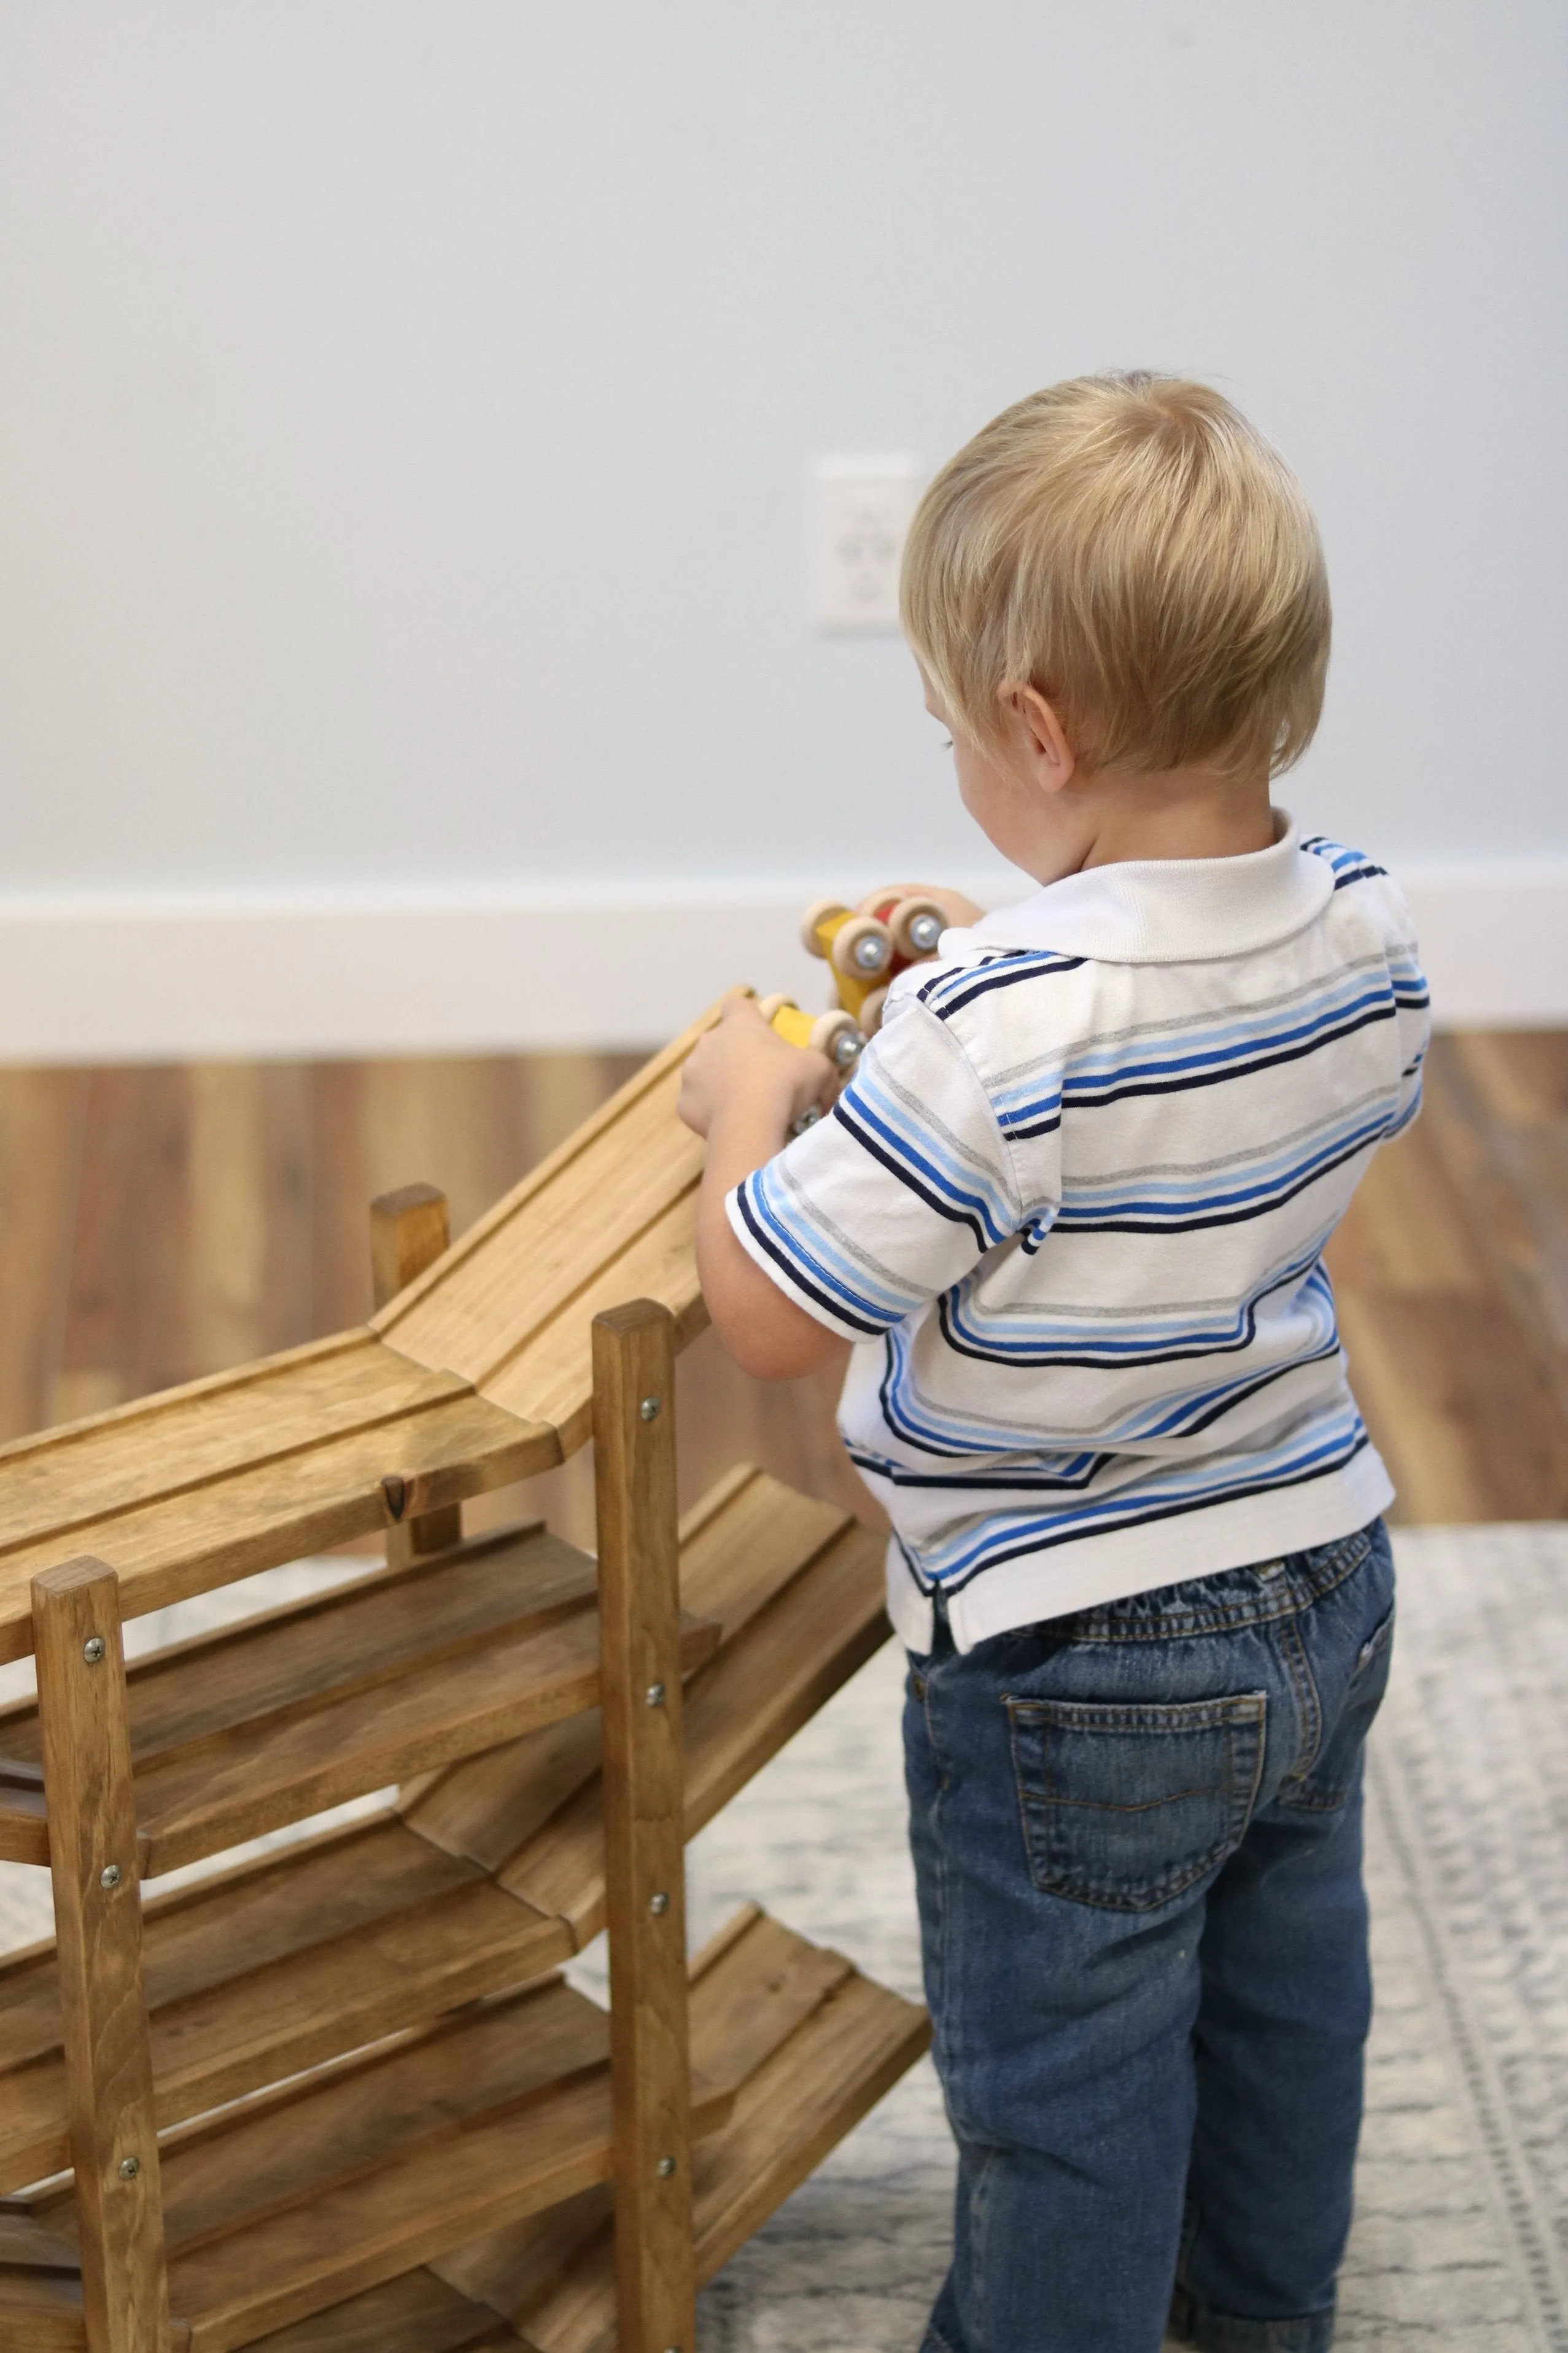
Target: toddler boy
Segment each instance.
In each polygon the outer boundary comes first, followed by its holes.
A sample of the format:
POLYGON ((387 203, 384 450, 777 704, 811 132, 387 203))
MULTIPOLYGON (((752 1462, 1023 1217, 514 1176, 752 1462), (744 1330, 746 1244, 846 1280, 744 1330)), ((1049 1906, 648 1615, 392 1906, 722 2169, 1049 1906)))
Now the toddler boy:
POLYGON ((992 843, 1042 886, 1021 904, 948 930, 937 961, 906 973, 833 1114, 785 1145, 792 1120, 832 1097, 832 1074, 738 1001, 688 1063, 682 1112, 708 1140, 697 1250, 710 1311, 733 1355, 764 1377, 803 1373, 853 1342, 840 1423, 852 1460, 890 1512, 889 1613, 911 1656, 905 1739, 927 1993, 959 2167, 954 2262, 929 2323, 926 2353, 1157 2353, 1165 2327, 1212 2353, 1324 2353, 1349 2219, 1370 1998, 1360 1824, 1361 1748, 1388 1673, 1393 1579, 1381 1514, 1393 1491, 1351 1396, 1321 1252, 1374 1148, 1415 1114, 1428 1006, 1403 899, 1375 863, 1290 826, 1268 786, 1308 746, 1319 713, 1330 627, 1322 552, 1304 494, 1278 457, 1220 395, 1196 383, 1137 375, 1064 383, 1005 411, 953 459, 922 501, 905 557, 904 619, 935 716, 950 730, 961 797, 992 843))

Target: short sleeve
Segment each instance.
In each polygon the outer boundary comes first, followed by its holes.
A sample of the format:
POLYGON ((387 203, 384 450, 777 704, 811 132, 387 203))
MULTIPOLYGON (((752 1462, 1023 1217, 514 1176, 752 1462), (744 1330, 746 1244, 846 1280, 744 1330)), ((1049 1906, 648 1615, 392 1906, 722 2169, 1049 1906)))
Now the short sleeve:
POLYGON ((960 1280, 985 1253, 1016 1231, 1022 1218, 1009 1152, 984 1087, 951 1029, 911 996, 890 1005, 885 1027, 870 1042, 834 1111, 743 1182, 727 1198, 728 1215, 738 1240, 763 1271, 813 1318, 852 1341, 876 1337, 960 1280))

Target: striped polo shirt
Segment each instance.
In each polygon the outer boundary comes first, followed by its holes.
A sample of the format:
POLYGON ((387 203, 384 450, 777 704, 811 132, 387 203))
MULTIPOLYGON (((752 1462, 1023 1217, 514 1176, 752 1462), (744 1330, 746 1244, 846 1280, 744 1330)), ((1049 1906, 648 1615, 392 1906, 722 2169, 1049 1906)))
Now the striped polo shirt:
POLYGON ((1299 839, 1282 813, 1274 847, 1235 858, 1118 863, 1077 873, 941 940, 938 960, 906 972, 836 1110, 736 1188, 727 1208, 741 1244, 792 1300, 854 1346, 839 1414, 850 1456, 890 1513, 889 1612, 909 1648, 928 1651, 938 1589, 959 1649, 1021 1624, 1336 1539, 1374 1517, 1393 1493, 1351 1395, 1322 1251, 1374 1149, 1416 1113, 1429 1005, 1404 900, 1377 864, 1324 839, 1299 839))

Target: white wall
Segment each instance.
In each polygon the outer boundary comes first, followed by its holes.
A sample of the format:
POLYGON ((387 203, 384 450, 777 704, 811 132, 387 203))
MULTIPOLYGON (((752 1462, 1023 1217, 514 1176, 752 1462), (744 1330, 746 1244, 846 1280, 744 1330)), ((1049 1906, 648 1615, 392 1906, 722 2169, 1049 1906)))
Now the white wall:
MULTIPOLYGON (((913 449, 933 463, 1023 389, 1095 365, 1152 363, 1213 376, 1277 436, 1319 506, 1337 592, 1338 644, 1323 734, 1286 797, 1315 825, 1460 885, 1479 859, 1525 860, 1568 890, 1568 813, 1554 691, 1564 641, 1565 9, 1548 0, 184 0, 175 6, 0 1, 0 916, 76 907, 90 940, 104 892, 199 913, 236 891, 271 892, 284 912, 315 892, 567 893, 811 894, 888 870, 971 873, 984 866, 896 640, 817 638, 806 621, 805 469, 817 454, 913 449)), ((1 1048, 44 1037, 16 955, 1 1048)))

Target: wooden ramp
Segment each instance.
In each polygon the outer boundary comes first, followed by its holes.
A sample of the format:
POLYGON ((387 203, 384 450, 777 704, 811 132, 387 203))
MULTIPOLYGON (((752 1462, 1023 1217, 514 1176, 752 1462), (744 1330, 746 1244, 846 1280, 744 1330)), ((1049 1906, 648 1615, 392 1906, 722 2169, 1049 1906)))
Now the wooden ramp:
POLYGON ((652 1299, 671 1310, 679 1347, 705 1324, 692 1250, 702 1145, 673 1115, 682 1064, 696 1038, 718 1018, 714 1007, 373 1319, 372 1324, 0 1448, 0 1661, 30 1650, 31 1576, 73 1554, 92 1554, 116 1569, 129 1617, 313 1551, 382 1530, 552 1467, 586 1441, 591 1419, 590 1327, 597 1312, 629 1299, 652 1299))
POLYGON ((698 1148, 673 1119, 675 1089, 683 1040, 450 1251, 425 1197, 394 1197, 383 1213, 383 1292, 429 1259, 362 1333, 52 1434, 0 1456, 0 1643, 39 1649, 39 1701, 0 1712, 0 1852, 53 1871, 58 1940, 0 1963, 0 2353, 158 2353, 265 2345, 274 2353, 442 2353, 495 2346, 690 2353, 692 2295, 926 2046, 925 2014, 750 1907, 685 1971, 681 1848, 884 1640, 881 1537, 744 1466, 674 1524, 673 1352, 700 1321, 689 1237, 698 1148), (333 1590, 122 1665, 122 1616, 270 1564, 373 1509, 388 1531, 388 1564, 333 1590), (598 1436, 599 1562, 535 1525, 462 1540, 457 1501, 581 1442, 598 1436), (379 1790, 380 1810, 238 1862, 224 1851, 379 1790), (613 2000, 608 2017, 557 1973, 608 1921, 613 2000), (142 1880, 196 1862, 195 1882, 143 1901, 142 1880))

